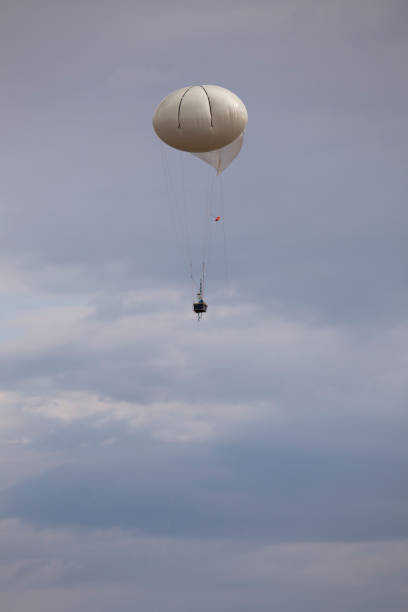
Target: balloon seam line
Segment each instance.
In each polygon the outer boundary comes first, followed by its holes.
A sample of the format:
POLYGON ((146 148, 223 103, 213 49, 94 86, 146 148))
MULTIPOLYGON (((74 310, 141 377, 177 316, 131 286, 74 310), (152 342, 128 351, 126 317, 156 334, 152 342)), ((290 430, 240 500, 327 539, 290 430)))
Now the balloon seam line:
POLYGON ((209 106, 210 114, 210 124, 212 128, 213 126, 213 117, 211 101, 208 93, 204 86, 201 86, 201 87, 204 91, 207 97, 208 102, 209 106))
POLYGON ((187 88, 182 95, 178 106, 178 128, 181 128, 180 114, 181 110, 181 106, 183 99, 186 94, 192 87, 193 86, 191 86, 187 88))

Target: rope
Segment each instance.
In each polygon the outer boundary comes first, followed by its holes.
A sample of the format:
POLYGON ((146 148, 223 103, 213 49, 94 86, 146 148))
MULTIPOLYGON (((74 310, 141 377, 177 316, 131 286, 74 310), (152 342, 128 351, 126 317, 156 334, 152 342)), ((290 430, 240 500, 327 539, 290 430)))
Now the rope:
POLYGON ((164 144, 160 142, 161 148, 161 156, 166 193, 169 205, 174 232, 177 236, 177 240, 182 258, 187 266, 189 274, 192 275, 192 270, 191 247, 189 250, 188 242, 184 239, 187 231, 182 219, 183 215, 180 209, 180 204, 174 188, 172 177, 168 165, 167 152, 164 144))
POLYGON ((209 255, 213 226, 213 207, 215 175, 210 169, 211 175, 208 185, 207 200, 205 203, 204 212, 205 217, 204 220, 204 231, 203 242, 202 261, 203 287, 206 280, 209 259, 209 255))
POLYGON ((191 283, 193 303, 195 299, 195 295, 199 290, 200 284, 202 289, 202 296, 206 294, 208 273, 214 228, 215 209, 219 206, 219 211, 222 217, 223 246, 226 286, 229 282, 229 270, 228 253, 225 223, 225 209, 222 178, 217 179, 213 169, 209 168, 210 173, 204 189, 195 198, 198 204, 197 214, 199 218, 204 215, 203 221, 199 225, 203 227, 202 234, 201 265, 199 269, 199 282, 194 278, 193 255, 193 248, 191 236, 191 222, 192 210, 187 198, 185 179, 184 153, 179 151, 179 176, 181 189, 177 190, 174 184, 177 178, 177 173, 170 172, 166 146, 160 142, 161 150, 161 157, 166 193, 169 205, 174 233, 178 242, 182 258, 185 262, 191 283), (219 186, 215 187, 215 183, 219 179, 219 186))
POLYGON ((226 227, 226 217, 227 219, 226 210, 224 195, 223 182, 222 175, 219 176, 220 186, 220 208, 222 221, 223 241, 224 258, 225 272, 226 288, 228 288, 230 283, 229 261, 227 240, 226 227))
POLYGON ((186 194, 185 183, 184 154, 181 150, 179 153, 179 160, 181 180, 181 196, 182 216, 186 239, 186 243, 188 254, 189 268, 189 272, 192 285, 192 296, 194 300, 195 287, 197 284, 194 278, 193 272, 192 249, 192 245, 190 223, 190 208, 187 203, 186 194))

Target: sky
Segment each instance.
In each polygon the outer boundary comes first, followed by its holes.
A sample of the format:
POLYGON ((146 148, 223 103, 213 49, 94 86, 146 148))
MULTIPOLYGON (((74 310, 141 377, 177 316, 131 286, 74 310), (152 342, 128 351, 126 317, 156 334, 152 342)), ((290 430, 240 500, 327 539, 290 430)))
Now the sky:
POLYGON ((408 317, 407 155, 408 151, 408 6, 405 0, 227 0, 209 1, 0 0, 0 219, 0 586, 3 612, 139 611, 216 612, 405 612, 408 604, 408 317), (242 152, 222 176, 223 216, 215 227, 206 291, 209 312, 199 325, 192 314, 190 281, 166 181, 167 170, 185 194, 196 268, 199 264, 202 202, 213 174, 202 162, 161 146, 150 124, 156 106, 172 90, 194 84, 217 84, 232 90, 246 103, 249 119, 242 152))

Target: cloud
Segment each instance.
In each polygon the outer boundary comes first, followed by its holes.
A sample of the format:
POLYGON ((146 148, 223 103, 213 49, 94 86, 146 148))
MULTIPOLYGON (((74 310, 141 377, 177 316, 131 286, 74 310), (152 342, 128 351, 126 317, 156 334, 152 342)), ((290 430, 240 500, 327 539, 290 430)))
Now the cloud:
POLYGON ((0 350, 1 380, 4 389, 21 391, 46 399, 50 393, 87 393, 103 400, 145 405, 156 404, 229 405, 255 407, 264 404, 280 411, 299 414, 321 411, 329 401, 332 410, 353 410, 355 414, 366 413, 369 405, 372 416, 392 397, 391 413, 398 411, 404 400, 406 359, 405 348, 406 326, 335 326, 286 314, 281 304, 268 311, 261 305, 246 303, 232 309, 220 294, 220 305, 210 306, 208 319, 198 326, 180 293, 166 289, 118 294, 110 299, 102 298, 55 303, 38 309, 34 303, 7 318, 15 332, 0 350))
POLYGON ((182 441, 173 434, 170 441, 152 437, 144 427, 131 431, 120 422, 95 418, 61 426, 34 440, 33 447, 48 452, 59 449, 60 467, 26 479, 2 491, 0 498, 0 511, 3 518, 17 518, 44 526, 76 526, 88 529, 117 527, 160 536, 206 538, 241 538, 258 539, 264 542, 341 540, 348 541, 406 538, 408 526, 405 518, 406 494, 402 485, 406 477, 406 451, 403 446, 393 449, 349 444, 347 455, 343 452, 348 433, 337 428, 342 448, 315 445, 304 437, 302 442, 284 429, 275 429, 266 421, 257 426, 235 426, 230 433, 208 441, 204 437, 199 444, 191 435, 182 441))
POLYGON ((367 609, 375 605, 403 612, 406 577, 406 542, 346 543, 304 543, 268 546, 244 542, 220 542, 148 538, 115 530, 79 533, 50 529, 34 530, 16 521, 1 521, 0 576, 3 605, 12 611, 28 605, 50 612, 56 609, 66 612, 74 607, 106 612, 114 606, 121 612, 129 612, 138 604, 150 611, 166 605, 171 610, 189 610, 193 606, 200 612, 210 608, 222 612, 233 609, 243 610, 252 605, 265 612, 270 609, 270 600, 294 610, 306 605, 320 612, 328 608, 336 612, 352 606, 367 609))

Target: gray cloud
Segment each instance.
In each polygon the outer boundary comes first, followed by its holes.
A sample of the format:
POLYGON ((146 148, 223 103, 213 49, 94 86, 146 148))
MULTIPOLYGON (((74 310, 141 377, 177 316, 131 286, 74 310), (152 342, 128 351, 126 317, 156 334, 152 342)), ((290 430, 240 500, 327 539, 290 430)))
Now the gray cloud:
POLYGON ((194 605, 200 612, 211 607, 218 611, 237 609, 242 610, 255 603, 260 610, 268 610, 271 600, 295 609, 309 605, 320 612, 330 606, 336 612, 347 606, 357 609, 369 609, 374 606, 384 609, 390 606, 399 612, 403 612, 404 591, 406 543, 382 542, 367 544, 336 543, 266 546, 245 542, 222 542, 145 538, 115 530, 83 533, 54 530, 34 530, 14 521, 1 521, 1 540, 0 573, 3 605, 12 610, 29 605, 36 609, 69 611, 75 606, 107 611, 114 606, 121 612, 129 612, 137 604, 149 609, 166 606, 171 610, 188 610, 194 605), (4 566, 4 558, 14 561, 12 566, 4 566))
MULTIPOLYGON (((17 484, 1 494, 0 511, 3 517, 17 518, 46 526, 68 526, 134 529, 147 534, 201 538, 256 538, 263 542, 290 541, 350 541, 406 538, 408 526, 406 518, 407 493, 405 487, 407 458, 405 449, 350 448, 346 456, 343 450, 317 447, 305 443, 299 448, 282 432, 272 433, 246 429, 245 439, 237 430, 233 439, 229 438, 198 446, 185 443, 182 447, 155 441, 149 437, 122 435, 120 429, 110 426, 94 431, 83 422, 80 427, 67 427, 59 433, 54 446, 66 449, 66 456, 73 455, 71 463, 17 484), (94 443, 103 440, 112 435, 114 443, 107 446, 94 443), (80 442, 86 440, 87 444, 81 452, 80 442), (70 439, 77 443, 70 448, 70 439)), ((40 444, 45 450, 50 444, 43 440, 40 444)), ((339 435, 344 443, 346 434, 340 431, 339 435)))

